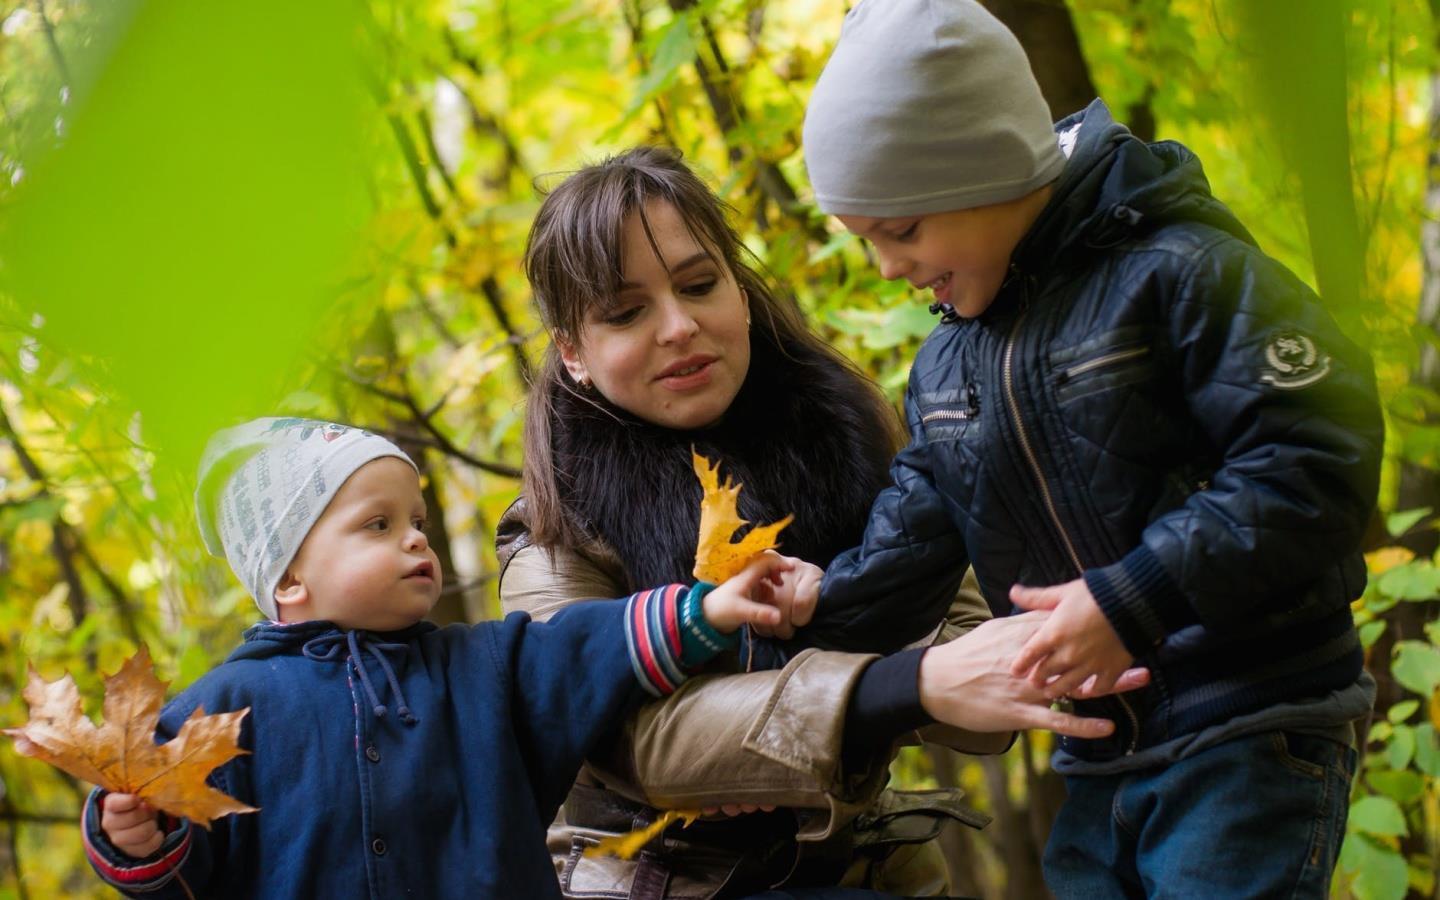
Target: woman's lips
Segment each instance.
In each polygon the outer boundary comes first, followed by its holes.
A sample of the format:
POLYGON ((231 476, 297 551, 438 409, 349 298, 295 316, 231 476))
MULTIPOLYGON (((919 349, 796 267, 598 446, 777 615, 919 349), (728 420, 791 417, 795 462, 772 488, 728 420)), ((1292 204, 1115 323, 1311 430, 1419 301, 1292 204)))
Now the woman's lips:
POLYGON ((657 380, 663 386, 670 390, 679 391, 691 390, 709 384, 712 379, 712 369, 716 359, 709 357, 681 361, 666 368, 657 380))

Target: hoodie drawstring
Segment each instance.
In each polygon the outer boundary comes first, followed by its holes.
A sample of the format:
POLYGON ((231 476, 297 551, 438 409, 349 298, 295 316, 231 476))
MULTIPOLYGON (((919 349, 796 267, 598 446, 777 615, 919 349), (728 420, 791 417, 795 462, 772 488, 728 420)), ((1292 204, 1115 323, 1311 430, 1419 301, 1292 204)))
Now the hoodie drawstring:
POLYGON ((402 722, 408 726, 419 722, 409 708, 392 666, 385 653, 406 650, 407 644, 374 641, 368 632, 352 630, 348 632, 331 632, 308 641, 301 647, 304 657, 315 661, 326 662, 338 660, 344 649, 348 649, 345 659, 353 663, 376 717, 384 719, 388 708, 380 702, 364 663, 363 651, 368 651, 378 663, 398 704, 397 711, 402 722))

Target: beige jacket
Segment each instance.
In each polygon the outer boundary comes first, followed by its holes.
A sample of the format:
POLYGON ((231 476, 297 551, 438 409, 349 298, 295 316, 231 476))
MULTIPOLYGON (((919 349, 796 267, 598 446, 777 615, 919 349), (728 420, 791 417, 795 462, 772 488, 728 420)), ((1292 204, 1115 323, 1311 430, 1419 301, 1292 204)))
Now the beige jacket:
MULTIPOLYGON (((672 696, 645 703, 631 716, 606 754, 589 761, 566 808, 596 796, 590 789, 600 787, 636 804, 662 808, 693 808, 732 803, 766 803, 801 811, 800 844, 825 842, 867 809, 873 813, 888 777, 888 755, 860 773, 841 772, 840 749, 848 698, 860 673, 876 656, 807 649, 778 671, 702 674, 691 678, 672 696)), ((501 563, 500 596, 505 612, 524 611, 542 621, 569 604, 592 598, 615 598, 625 593, 621 564, 607 547, 597 543, 578 552, 551 552, 530 543, 523 498, 506 511, 497 529, 497 554, 501 563)), ((617 890, 627 868, 581 857, 578 852, 606 830, 557 824, 550 839, 563 887, 571 897, 617 890)), ((999 753, 1009 745, 1012 735, 976 734, 934 725, 924 736, 967 753, 999 753)), ((973 587, 959 595, 949 620, 931 640, 954 638, 989 617, 988 608, 973 587)), ((672 872, 669 896, 683 896, 684 873, 672 872)), ((693 873, 700 882, 715 885, 716 871, 693 873)), ((697 882, 694 896, 709 896, 697 882)))

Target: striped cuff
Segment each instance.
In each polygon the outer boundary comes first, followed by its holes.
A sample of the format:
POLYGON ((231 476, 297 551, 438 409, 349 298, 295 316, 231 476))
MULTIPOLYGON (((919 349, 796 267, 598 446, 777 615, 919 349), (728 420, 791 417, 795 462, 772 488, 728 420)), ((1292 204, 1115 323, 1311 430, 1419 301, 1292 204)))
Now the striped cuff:
POLYGON ((708 582, 700 581, 690 588, 680 605, 680 616, 682 651, 682 663, 687 669, 698 667, 720 653, 736 647, 739 641, 738 631, 728 635, 722 634, 715 629, 704 616, 703 598, 716 587, 708 582))
POLYGON ((634 594, 626 601, 626 643, 633 671, 644 689, 653 696, 665 696, 674 692, 685 679, 681 664, 682 648, 679 624, 679 605, 687 589, 678 583, 634 594))
POLYGON ((1142 543, 1114 565, 1085 571, 1083 577, 1096 602, 1131 654, 1139 658, 1154 649, 1169 634, 1198 620, 1182 593, 1153 552, 1142 543))
POLYGON ((158 889, 171 881, 188 857, 192 847, 190 821, 183 819, 178 820, 178 827, 167 833, 160 849, 145 859, 132 858, 112 845, 100 826, 101 804, 106 791, 96 787, 87 798, 82 814, 82 837, 87 858, 99 876, 110 885, 128 893, 141 893, 158 889))

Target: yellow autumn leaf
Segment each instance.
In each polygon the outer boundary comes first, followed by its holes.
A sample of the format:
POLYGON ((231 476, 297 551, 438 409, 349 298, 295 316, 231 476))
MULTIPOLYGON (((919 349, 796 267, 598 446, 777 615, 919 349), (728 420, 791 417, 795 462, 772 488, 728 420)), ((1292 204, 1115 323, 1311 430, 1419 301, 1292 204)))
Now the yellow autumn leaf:
POLYGON ((743 485, 735 484, 727 477, 722 484, 718 474, 719 465, 692 450, 694 470, 701 483, 704 493, 701 503, 701 513, 694 574, 697 579, 717 585, 743 570, 754 556, 776 546, 778 533, 794 520, 792 514, 773 524, 755 526, 741 540, 732 543, 731 539, 739 528, 749 523, 738 516, 738 495, 743 485))
POLYGON ((114 792, 135 794, 160 811, 190 819, 208 829, 211 819, 234 813, 245 813, 257 810, 211 787, 205 777, 216 767, 247 751, 237 746, 242 721, 249 709, 208 716, 198 707, 169 742, 157 746, 154 737, 167 686, 155 677, 148 651, 143 647, 106 681, 102 725, 98 727, 82 712, 82 699, 73 678, 68 674, 53 682, 46 682, 32 669, 23 695, 30 708, 30 720, 22 727, 2 730, 15 740, 16 752, 48 763, 80 779, 114 792))
POLYGON ((1365 554, 1365 560, 1369 571, 1372 576, 1378 576, 1395 567, 1409 562, 1414 559, 1414 553, 1405 547, 1397 546, 1389 546, 1365 554))
POLYGON ((661 833, 674 821, 683 820, 684 826, 688 826, 700 816, 700 810, 671 810, 665 812, 646 828, 603 839, 593 846, 586 849, 583 854, 588 857, 612 856, 626 860, 631 859, 647 844, 661 833))
POLYGON ((1434 728, 1440 731, 1440 691, 1433 692, 1428 704, 1428 713, 1430 721, 1434 728))

